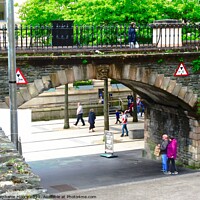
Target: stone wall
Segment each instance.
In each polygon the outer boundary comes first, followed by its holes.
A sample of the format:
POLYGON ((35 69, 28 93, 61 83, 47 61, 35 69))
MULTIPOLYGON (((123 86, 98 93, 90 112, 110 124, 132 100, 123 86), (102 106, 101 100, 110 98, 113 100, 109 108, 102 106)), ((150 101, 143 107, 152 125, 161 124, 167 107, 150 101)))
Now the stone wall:
MULTIPOLYGON (((17 66, 21 69, 29 83, 33 83, 35 80, 42 79, 42 77, 48 76, 53 73, 67 69, 76 71, 75 76, 79 77, 82 72, 89 77, 84 70, 86 65, 92 69, 89 65, 96 66, 105 64, 110 66, 115 65, 121 67, 128 64, 130 67, 139 68, 141 69, 136 73, 142 73, 145 69, 149 69, 153 72, 164 75, 166 77, 170 77, 171 80, 175 80, 183 86, 186 86, 200 97, 199 83, 200 73, 192 73, 192 61, 199 58, 200 52, 191 52, 189 53, 163 53, 141 54, 136 54, 130 55, 126 54, 118 55, 105 55, 101 56, 99 55, 91 56, 59 56, 39 56, 21 57, 17 58, 17 66), (174 73, 178 66, 180 62, 182 59, 186 67, 189 72, 189 76, 185 77, 174 77, 174 73), (85 65, 82 64, 83 60, 85 60, 89 63, 85 65)), ((8 96, 9 92, 7 58, 0 58, 0 72, 1 76, 0 85, 0 101, 4 101, 5 96, 8 96)), ((87 72, 88 74, 93 73, 93 70, 87 72)), ((72 76, 71 79, 75 79, 72 76)))
POLYGON ((177 109, 169 108, 164 107, 159 105, 151 106, 151 109, 146 108, 145 119, 144 131, 145 149, 145 153, 146 157, 151 158, 151 159, 156 157, 153 154, 156 144, 160 143, 163 134, 173 135, 177 139, 178 143, 178 161, 184 164, 199 168, 200 166, 200 146, 199 148, 200 142, 200 130, 199 128, 200 122, 187 116, 187 114, 177 109))
POLYGON ((40 177, 32 173, 31 169, 24 160, 23 158, 18 152, 15 148, 14 145, 8 138, 5 134, 3 130, 0 128, 0 199, 11 199, 15 200, 20 199, 18 200, 25 199, 45 199, 43 198, 44 196, 46 200, 50 196, 46 193, 48 192, 40 186, 40 177))

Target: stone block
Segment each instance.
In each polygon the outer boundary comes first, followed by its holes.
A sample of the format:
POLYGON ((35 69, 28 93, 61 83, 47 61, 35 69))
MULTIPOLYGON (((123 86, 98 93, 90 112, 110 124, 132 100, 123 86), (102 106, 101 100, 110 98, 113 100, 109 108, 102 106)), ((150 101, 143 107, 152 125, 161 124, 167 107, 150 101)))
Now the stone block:
POLYGON ((172 94, 175 96, 179 96, 178 95, 182 86, 182 84, 176 84, 176 85, 173 91, 172 90, 172 94))
POLYGON ((52 87, 50 76, 44 76, 43 75, 42 80, 44 87, 45 91, 46 90, 52 87))
POLYGON ((42 76, 43 85, 46 81, 50 81, 50 79, 51 81, 50 76, 42 76))
POLYGON ((193 127, 193 132, 197 134, 200 134, 200 126, 196 127, 193 127))
POLYGON ((27 87, 20 87, 19 90, 25 102, 30 100, 31 98, 31 96, 27 87))
POLYGON ((194 132, 190 131, 189 134, 189 138, 193 139, 193 136, 194 132))
POLYGON ((4 102, 0 102, 0 108, 8 108, 8 105, 4 102))
POLYGON ((75 81, 82 80, 84 80, 83 76, 84 72, 83 67, 81 66, 73 66, 73 69, 75 81))
POLYGON ((129 130, 129 138, 132 139, 143 139, 144 137, 144 129, 136 129, 134 130, 129 130))
POLYGON ((183 100, 187 103, 189 103, 192 97, 193 93, 194 92, 190 90, 188 91, 187 91, 185 96, 183 100))
POLYGON ((160 88, 164 79, 164 74, 158 74, 155 81, 155 86, 159 88, 160 88))
POLYGON ((65 71, 66 70, 62 70, 57 72, 59 80, 59 82, 62 84, 60 85, 64 85, 68 83, 67 81, 67 77, 65 71))
POLYGON ((88 79, 95 79, 96 78, 96 74, 95 69, 92 64, 87 64, 87 68, 86 72, 87 70, 87 75, 88 79))
POLYGON ((200 134, 194 133, 193 135, 193 139, 196 140, 200 140, 200 134))
POLYGON ((192 146, 196 147, 200 146, 200 140, 196 141, 198 140, 192 140, 192 146))
POLYGON ((151 73, 151 71, 152 70, 143 68, 142 79, 141 81, 144 83, 148 83, 148 80, 151 73))
POLYGON ((170 82, 170 77, 164 77, 164 79, 163 80, 160 88, 166 90, 167 89, 170 82))
POLYGON ((42 79, 37 79, 35 80, 34 81, 35 87, 36 87, 39 93, 43 92, 45 88, 43 83, 42 79))
POLYGON ((189 105, 193 107, 194 106, 195 106, 198 100, 198 95, 197 94, 193 94, 189 102, 189 105))
POLYGON ((187 87, 181 87, 180 91, 178 95, 179 98, 183 100, 185 96, 188 89, 187 87))
POLYGON ((189 150, 188 148, 189 152, 191 152, 193 154, 200 154, 200 147, 199 146, 197 147, 190 145, 189 146, 189 150))
POLYGON ((124 66, 121 76, 122 74, 122 78, 127 79, 129 79, 130 75, 130 65, 126 65, 124 66))
POLYGON ((136 78, 136 71, 137 69, 133 67, 131 67, 129 72, 129 76, 131 80, 135 80, 136 78))
POLYGON ((197 120, 193 120, 193 121, 192 125, 196 127, 200 126, 200 121, 197 120))
POLYGON ((5 102, 8 107, 9 107, 10 103, 10 99, 9 96, 6 96, 5 98, 5 102))
POLYGON ((29 92, 32 98, 33 98, 39 95, 39 93, 34 83, 29 83, 27 86, 29 92))
POLYGON ((136 72, 136 79, 134 80, 139 81, 143 80, 142 79, 143 74, 142 69, 142 68, 137 67, 136 72))
POLYGON ((157 77, 157 73, 151 73, 149 79, 149 81, 148 81, 150 85, 154 85, 157 77))
POLYGON ((18 106, 22 105, 25 101, 22 96, 20 92, 18 92, 16 93, 17 97, 17 106, 18 106))
POLYGON ((167 90, 169 93, 173 93, 172 92, 174 89, 176 85, 176 81, 174 80, 170 80, 168 87, 167 86, 167 90))
POLYGON ((66 77, 67 75, 67 80, 69 83, 73 83, 75 81, 74 72, 73 74, 73 69, 71 68, 67 68, 69 69, 65 69, 66 77))
POLYGON ((52 85, 54 88, 61 85, 59 79, 58 74, 57 73, 53 73, 49 75, 51 76, 50 77, 52 85))
POLYGON ((200 154, 192 154, 192 159, 195 161, 199 161, 200 159, 200 154))

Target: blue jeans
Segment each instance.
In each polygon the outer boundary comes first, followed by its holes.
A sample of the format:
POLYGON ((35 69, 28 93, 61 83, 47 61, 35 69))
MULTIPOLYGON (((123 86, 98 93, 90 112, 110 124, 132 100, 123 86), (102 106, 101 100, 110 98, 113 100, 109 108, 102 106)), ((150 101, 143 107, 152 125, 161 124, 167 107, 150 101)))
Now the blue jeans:
POLYGON ((128 133, 127 124, 123 124, 122 127, 122 135, 124 135, 124 129, 126 131, 126 135, 128 135, 128 133))
POLYGON ((162 164, 162 170, 166 172, 168 171, 167 166, 167 161, 168 159, 166 154, 161 154, 162 164))

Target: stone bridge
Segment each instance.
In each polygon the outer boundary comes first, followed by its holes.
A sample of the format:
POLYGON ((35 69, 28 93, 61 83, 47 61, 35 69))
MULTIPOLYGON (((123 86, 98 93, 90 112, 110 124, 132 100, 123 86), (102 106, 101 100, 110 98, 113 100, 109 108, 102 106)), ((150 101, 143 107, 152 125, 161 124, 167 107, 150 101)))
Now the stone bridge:
MULTIPOLYGON (((173 134, 178 139, 179 147, 179 159, 182 163, 196 167, 200 167, 200 117, 198 111, 198 103, 200 96, 200 73, 192 73, 192 61, 198 59, 200 55, 198 52, 182 53, 166 53, 162 52, 145 54, 138 52, 127 53, 123 52, 116 53, 116 52, 109 53, 84 55, 83 53, 71 54, 63 52, 59 55, 55 55, 45 54, 40 56, 34 55, 25 55, 17 56, 17 65, 22 71, 29 83, 28 86, 20 87, 17 94, 18 102, 18 106, 35 97, 51 86, 56 87, 64 84, 71 83, 78 80, 99 79, 110 78, 122 83, 140 95, 145 101, 146 108, 144 137, 145 141, 145 155, 149 158, 153 158, 153 151, 156 144, 160 142, 162 133, 173 134), (182 61, 189 72, 189 76, 181 77, 174 77, 174 72, 182 61)), ((7 57, 0 57, 0 74, 2 75, 0 88, 2 102, 8 94, 7 57)))

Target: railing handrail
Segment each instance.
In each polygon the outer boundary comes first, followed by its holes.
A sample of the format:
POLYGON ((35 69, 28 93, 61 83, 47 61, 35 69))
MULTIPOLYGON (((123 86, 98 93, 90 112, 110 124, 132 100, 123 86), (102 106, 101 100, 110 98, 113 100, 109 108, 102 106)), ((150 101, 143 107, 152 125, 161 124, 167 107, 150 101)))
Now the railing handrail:
MULTIPOLYGON (((129 48, 128 37, 128 33, 129 25, 112 25, 108 26, 102 25, 97 26, 87 25, 77 26, 79 25, 63 26, 58 27, 45 25, 35 26, 28 25, 26 26, 21 24, 15 26, 15 33, 16 49, 51 49, 60 48, 64 49, 85 48, 129 48)), ((168 47, 170 48, 199 46, 200 42, 200 24, 153 24, 155 25, 150 24, 146 25, 140 25, 136 26, 136 37, 139 44, 139 48, 164 48, 168 47)), ((0 26, 0 50, 7 50, 8 43, 7 36, 7 27, 5 23, 4 25, 0 26)))

